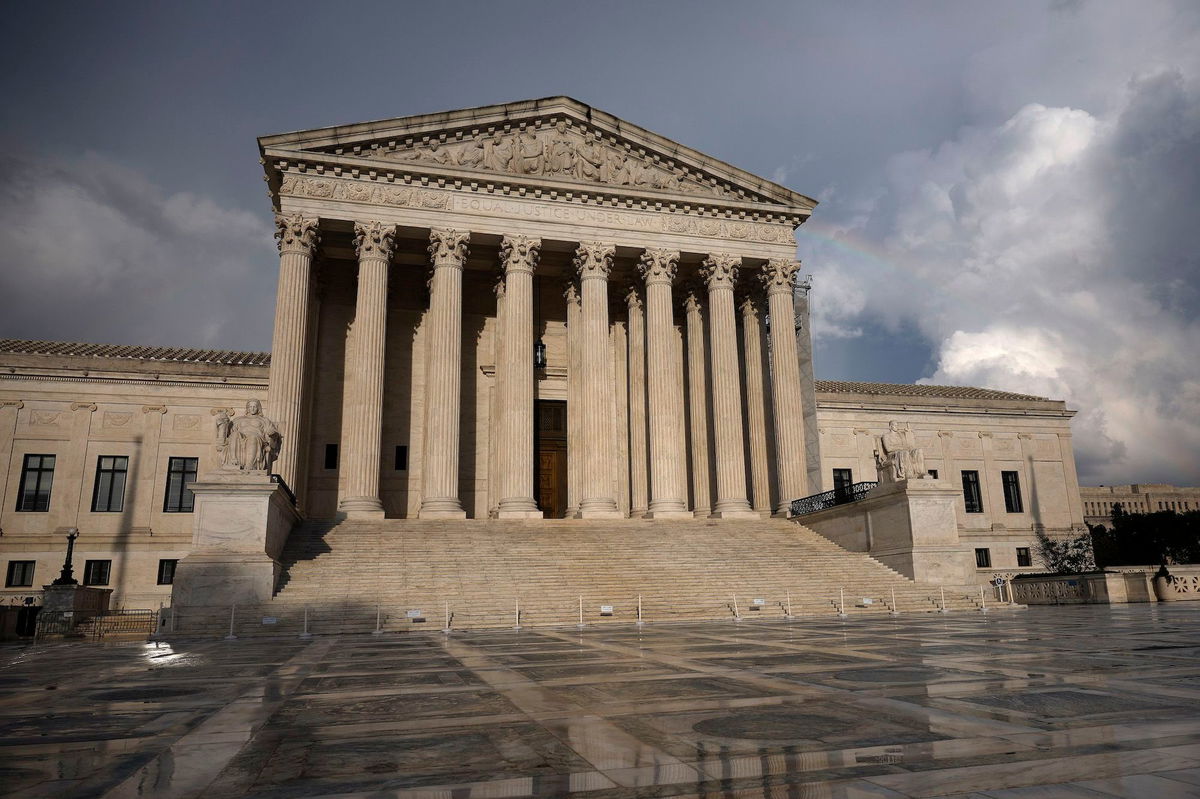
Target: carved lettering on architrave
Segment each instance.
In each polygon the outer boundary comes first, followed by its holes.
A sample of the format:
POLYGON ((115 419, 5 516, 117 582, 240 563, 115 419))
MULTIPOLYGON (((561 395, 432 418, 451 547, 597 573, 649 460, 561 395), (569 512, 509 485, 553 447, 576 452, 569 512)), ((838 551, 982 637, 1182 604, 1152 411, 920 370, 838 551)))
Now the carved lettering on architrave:
POLYGON ((363 179, 316 177, 285 173, 278 192, 283 196, 351 201, 383 206, 457 211, 527 219, 541 219, 567 223, 626 227, 650 231, 716 238, 790 244, 795 244, 793 229, 787 224, 772 224, 680 214, 635 212, 570 203, 535 202, 488 195, 463 194, 458 195, 445 191, 418 189, 363 179))

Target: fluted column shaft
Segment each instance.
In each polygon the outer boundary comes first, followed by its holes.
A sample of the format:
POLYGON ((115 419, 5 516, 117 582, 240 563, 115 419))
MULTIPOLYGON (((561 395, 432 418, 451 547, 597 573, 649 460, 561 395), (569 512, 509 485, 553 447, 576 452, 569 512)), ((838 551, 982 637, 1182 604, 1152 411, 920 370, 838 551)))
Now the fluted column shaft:
MULTIPOLYGON (((427 333, 426 399, 422 480, 422 499, 419 518, 464 518, 465 514, 459 496, 459 461, 461 397, 462 339, 462 290, 463 270, 470 232, 447 229, 432 229, 429 250, 433 265, 427 333)), ((511 317, 507 292, 505 299, 506 328, 511 317)))
POLYGON ((615 248, 595 242, 582 242, 576 253, 575 265, 580 277, 581 289, 581 326, 582 428, 584 467, 580 500, 580 517, 585 518, 615 518, 621 516, 613 496, 615 470, 612 461, 612 435, 610 391, 611 369, 610 360, 607 287, 615 248))
POLYGON ((499 518, 542 518, 533 495, 534 483, 534 386, 533 359, 533 278, 541 242, 520 235, 502 238, 500 256, 505 269, 505 287, 502 362, 498 367, 504 371, 504 379, 500 382, 501 462, 501 496, 498 511, 499 518))
POLYGON ((626 295, 628 325, 629 373, 630 465, 630 517, 645 517, 649 507, 647 419, 646 367, 644 307, 642 297, 636 287, 631 287, 626 295))
POLYGON ((710 347, 717 483, 717 499, 712 516, 723 518, 758 518, 747 501, 747 494, 741 398, 738 364, 737 337, 733 290, 740 265, 740 258, 726 254, 714 254, 705 260, 702 269, 708 291, 710 347))
POLYGON ((799 262, 773 258, 763 267, 762 279, 768 293, 768 308, 771 319, 780 321, 771 325, 772 370, 771 383, 773 399, 779 493, 776 515, 785 515, 790 501, 811 494, 807 481, 805 423, 800 369, 797 357, 795 334, 790 323, 794 316, 794 281, 799 262))
POLYGON ((689 432, 691 444, 691 470, 694 513, 696 517, 707 517, 712 511, 710 476, 710 457, 708 441, 708 415, 707 410, 708 396, 706 370, 704 323, 701 306, 702 302, 697 288, 688 292, 684 302, 686 322, 688 395, 689 401, 689 432))
POLYGON ((683 402, 677 381, 678 366, 676 359, 672 286, 678 263, 678 253, 664 250, 646 250, 638 263, 646 283, 647 412, 650 442, 650 474, 651 494, 648 515, 655 518, 690 518, 686 503, 685 460, 685 443, 683 433, 683 402))
POLYGON ((568 398, 567 407, 567 450, 568 499, 565 517, 570 518, 578 517, 583 467, 582 440, 582 379, 580 373, 582 366, 580 341, 582 332, 582 323, 578 283, 571 279, 565 287, 568 368, 567 383, 568 398))
POLYGON ((356 306, 350 358, 344 373, 351 376, 350 395, 346 407, 346 451, 341 459, 345 493, 339 503, 339 510, 350 516, 382 517, 384 511, 379 492, 384 369, 386 333, 388 269, 394 246, 395 226, 376 222, 355 224, 355 241, 359 261, 356 306))
POLYGON ((268 407, 280 431, 282 440, 275 470, 294 491, 299 491, 301 463, 304 456, 304 381, 307 353, 312 258, 319 238, 318 220, 297 215, 276 215, 276 236, 280 252, 280 267, 276 299, 269 385, 268 407))
POLYGON ((764 358, 763 309, 761 299, 751 294, 742 299, 739 307, 742 323, 745 385, 746 393, 746 427, 748 435, 748 458, 750 466, 750 496, 753 509, 763 515, 770 515, 773 510, 770 499, 771 487, 770 467, 768 453, 767 408, 764 377, 768 368, 764 358))

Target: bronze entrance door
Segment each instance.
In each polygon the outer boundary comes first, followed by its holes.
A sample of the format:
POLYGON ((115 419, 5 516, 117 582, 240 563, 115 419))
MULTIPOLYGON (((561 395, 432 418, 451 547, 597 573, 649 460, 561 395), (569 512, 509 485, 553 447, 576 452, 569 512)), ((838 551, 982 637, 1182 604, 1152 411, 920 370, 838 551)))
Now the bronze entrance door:
POLYGON ((535 430, 536 471, 535 478, 535 496, 539 508, 546 518, 564 518, 567 504, 567 446, 566 403, 561 401, 539 400, 536 407, 535 430))

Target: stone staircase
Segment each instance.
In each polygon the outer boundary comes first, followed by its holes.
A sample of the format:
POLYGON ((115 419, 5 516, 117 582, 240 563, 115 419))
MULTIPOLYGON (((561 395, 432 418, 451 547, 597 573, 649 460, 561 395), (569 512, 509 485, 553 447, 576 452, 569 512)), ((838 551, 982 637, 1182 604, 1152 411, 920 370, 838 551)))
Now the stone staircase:
MULTIPOLYGON (((182 609, 174 621, 176 632, 219 634, 232 624, 236 635, 297 633, 305 628, 319 634, 444 628, 448 612, 452 629, 509 628, 520 626, 563 626, 579 624, 581 598, 585 625, 636 623, 639 597, 644 622, 781 618, 791 615, 888 614, 894 597, 899 612, 937 612, 942 605, 940 587, 913 582, 864 554, 847 551, 804 526, 783 520, 631 520, 605 521, 412 520, 310 522, 293 530, 282 557, 285 570, 274 600, 261 606, 182 609)), ((948 611, 979 611, 979 596, 962 587, 946 588, 944 605, 948 611)))

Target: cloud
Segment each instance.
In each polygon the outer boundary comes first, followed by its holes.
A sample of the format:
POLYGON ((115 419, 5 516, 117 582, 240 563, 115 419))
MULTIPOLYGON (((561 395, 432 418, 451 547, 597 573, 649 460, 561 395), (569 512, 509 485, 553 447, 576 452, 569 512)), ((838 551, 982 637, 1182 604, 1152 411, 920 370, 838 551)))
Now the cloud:
POLYGON ((995 126, 970 126, 933 148, 894 155, 888 164, 884 191, 870 200, 868 212, 846 210, 854 223, 826 230, 832 244, 802 240, 802 252, 817 271, 815 305, 825 302, 826 273, 863 288, 865 296, 849 299, 840 287, 829 294, 828 329, 851 328, 869 318, 912 322, 928 341, 937 367, 923 382, 983 385, 1064 399, 1080 412, 1072 425, 1082 480, 1093 482, 1200 482, 1200 242, 1194 212, 1200 205, 1200 89, 1196 74, 1171 67, 1132 76, 1113 91, 1103 113, 1029 103, 995 126), (844 245, 865 241, 883 254, 873 259, 844 245))
POLYGON ((142 174, 95 154, 68 161, 30 157, 5 159, 6 182, 0 190, 0 248, 7 260, 0 278, 0 336, 80 340, 101 342, 239 348, 249 345, 269 348, 273 309, 274 258, 268 221, 244 210, 224 208, 209 198, 183 193, 168 193, 142 174))

